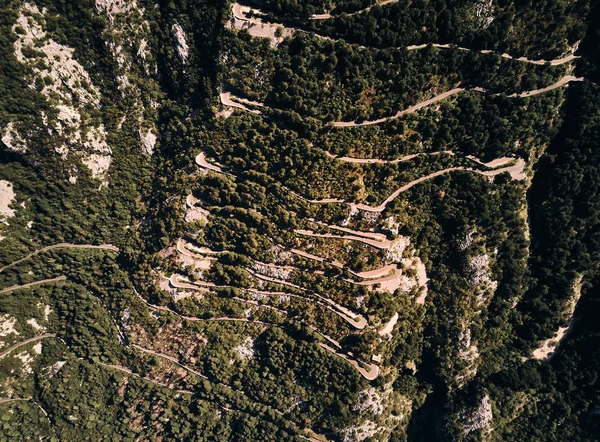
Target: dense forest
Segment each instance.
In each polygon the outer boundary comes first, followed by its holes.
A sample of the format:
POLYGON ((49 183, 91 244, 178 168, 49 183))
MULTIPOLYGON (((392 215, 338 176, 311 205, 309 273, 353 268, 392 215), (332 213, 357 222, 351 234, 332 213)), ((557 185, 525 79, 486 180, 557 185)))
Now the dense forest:
POLYGON ((0 440, 49 440, 347 441, 521 440, 584 441, 600 439, 597 330, 599 290, 600 44, 598 1, 436 1, 345 2, 258 0, 241 5, 203 0, 87 0, 75 2, 5 0, 0 7, 0 419, 0 440))
POLYGON ((297 34, 279 45, 276 50, 270 48, 265 41, 258 41, 242 34, 242 38, 226 38, 223 46, 227 62, 223 63, 222 82, 224 88, 242 96, 257 99, 274 108, 294 111, 303 116, 318 118, 322 122, 340 120, 359 121, 391 115, 428 97, 460 85, 467 89, 482 88, 491 93, 511 94, 540 88, 552 84, 565 74, 564 66, 549 67, 525 64, 514 60, 505 61, 496 54, 481 54, 477 52, 429 47, 421 50, 407 51, 401 48, 379 50, 297 34), (256 73, 251 72, 259 65, 256 73))
POLYGON ((532 58, 549 59, 560 55, 585 36, 586 27, 580 18, 590 12, 591 2, 587 0, 568 2, 558 0, 530 1, 504 1, 466 0, 459 1, 425 0, 415 2, 402 0, 379 5, 374 1, 371 9, 365 10, 369 5, 358 5, 354 2, 348 2, 331 9, 327 4, 317 5, 284 1, 252 1, 255 5, 272 13, 274 17, 296 26, 305 27, 320 34, 343 39, 349 42, 376 47, 396 47, 432 43, 453 43, 473 49, 489 49, 532 58), (331 11, 331 20, 308 20, 312 14, 326 12, 331 11))

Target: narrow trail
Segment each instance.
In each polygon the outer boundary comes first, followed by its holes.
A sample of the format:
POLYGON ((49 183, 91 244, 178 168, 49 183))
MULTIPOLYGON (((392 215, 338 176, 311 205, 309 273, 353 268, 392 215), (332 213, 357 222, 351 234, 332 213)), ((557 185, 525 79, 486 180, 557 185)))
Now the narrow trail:
POLYGON ((157 352, 153 350, 147 349, 136 344, 131 344, 132 347, 145 353, 153 355, 170 361, 174 363, 185 370, 195 375, 204 379, 209 380, 207 376, 193 369, 182 364, 175 358, 171 356, 157 352))
POLYGON ((250 269, 246 269, 247 272, 256 278, 269 282, 286 286, 294 288, 303 291, 307 291, 307 289, 293 283, 283 280, 263 275, 250 269))
POLYGON ((0 398, 0 404, 11 403, 9 402, 26 401, 24 402, 32 400, 32 397, 28 397, 24 398, 0 398))
POLYGON ((274 306, 273 306, 266 304, 262 304, 255 300, 251 300, 234 296, 233 295, 232 299, 252 305, 256 306, 256 307, 274 311, 282 315, 287 316, 289 313, 285 310, 280 309, 274 306))
MULTIPOLYGON (((264 407, 278 415, 282 420, 293 426, 298 436, 304 437, 301 434, 301 430, 294 421, 282 417, 286 414, 273 406, 260 402, 258 402, 248 396, 245 391, 236 389, 228 385, 218 381, 213 381, 206 376, 191 368, 179 362, 177 358, 149 349, 140 346, 136 344, 131 344, 134 348, 145 353, 167 360, 175 364, 188 372, 200 377, 214 384, 224 388, 233 393, 240 394, 257 406, 264 407)), ((249 415, 251 414, 237 409, 233 409, 229 407, 220 405, 211 401, 206 401, 212 403, 229 412, 233 411, 249 415)), ((186 390, 179 390, 180 392, 193 393, 186 390)), ((305 429, 305 431, 313 431, 309 429, 305 429)))
POLYGON ((56 333, 49 333, 41 335, 35 336, 15 344, 0 352, 0 358, 2 358, 18 348, 33 342, 48 338, 52 338, 56 337, 56 333))
POLYGON ((310 203, 318 204, 339 203, 345 203, 346 201, 340 198, 331 198, 313 199, 309 199, 292 189, 282 184, 281 183, 281 187, 289 193, 293 195, 310 203))
POLYGON ((35 251, 24 257, 5 266, 0 268, 0 272, 31 258, 32 257, 38 254, 52 249, 61 248, 80 248, 97 249, 108 250, 112 251, 119 252, 119 248, 113 245, 107 244, 98 245, 84 244, 62 243, 44 247, 35 251))
MULTIPOLYGON (((188 390, 174 388, 169 385, 159 381, 151 379, 134 372, 130 369, 119 365, 108 364, 100 362, 95 363, 99 365, 111 369, 123 372, 128 375, 136 377, 150 383, 170 390, 178 394, 191 395, 195 395, 195 392, 188 390)), ((142 347, 137 345, 133 345, 136 349, 153 355, 157 357, 169 360, 185 370, 208 380, 207 376, 202 375, 194 370, 180 363, 172 357, 142 347)), ((204 398, 200 398, 200 400, 210 403, 228 413, 233 412, 239 413, 255 417, 252 414, 229 406, 218 404, 220 403, 204 398)), ((232 392, 248 397, 243 391, 234 389, 228 385, 218 382, 214 382, 208 381, 227 389, 232 392)), ((285 415, 280 410, 265 404, 252 401, 256 404, 271 410, 280 416, 285 415)), ((297 426, 297 424, 290 420, 284 419, 287 423, 297 426)), ((298 433, 297 435, 301 437, 307 438, 298 433)))
POLYGON ((133 290, 136 296, 149 308, 155 310, 170 312, 180 317, 181 317, 181 315, 171 310, 169 307, 152 304, 142 297, 139 293, 135 288, 136 287, 132 287, 133 290))
POLYGON ((9 292, 26 288, 38 285, 56 282, 63 281, 67 279, 65 275, 61 275, 61 276, 54 278, 37 281, 29 283, 22 285, 17 285, 13 286, 0 290, 0 294, 8 293, 9 292))
MULTIPOLYGON (((342 127, 340 128, 365 126, 379 124, 390 120, 399 118, 407 114, 413 113, 423 108, 444 100, 468 89, 461 87, 457 87, 416 104, 402 111, 398 111, 395 115, 374 120, 363 121, 359 123, 355 121, 349 122, 341 122, 341 121, 330 123, 333 127, 342 127)), ((525 98, 541 94, 550 91, 568 84, 572 82, 584 81, 584 77, 575 77, 570 75, 566 75, 556 82, 544 88, 507 95, 502 93, 495 93, 490 95, 495 96, 504 96, 512 98, 525 98)), ((469 90, 485 93, 489 93, 486 89, 476 87, 469 90)))
POLYGON ((95 362, 95 364, 115 370, 120 371, 148 382, 155 385, 165 388, 177 393, 191 395, 195 394, 193 391, 180 389, 176 389, 166 384, 156 380, 146 377, 134 372, 130 369, 120 365, 116 365, 99 362, 95 362))

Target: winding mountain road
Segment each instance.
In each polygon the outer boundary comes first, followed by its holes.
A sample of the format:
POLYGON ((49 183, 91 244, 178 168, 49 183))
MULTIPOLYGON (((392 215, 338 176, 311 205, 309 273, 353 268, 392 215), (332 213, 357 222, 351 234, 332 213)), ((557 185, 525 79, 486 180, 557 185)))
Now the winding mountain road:
MULTIPOLYGON (((177 251, 183 255, 191 257, 200 258, 207 258, 203 255, 217 255, 225 253, 224 251, 214 251, 206 247, 198 248, 192 245, 187 242, 182 238, 178 240, 176 247, 177 247, 177 251), (188 244, 191 248, 196 249, 196 253, 192 250, 186 247, 188 244)), ((214 258, 214 256, 210 258, 209 259, 214 258)))
POLYGON ((360 158, 344 156, 336 156, 325 150, 325 154, 330 158, 338 160, 344 162, 362 164, 394 164, 403 162, 408 161, 416 157, 421 156, 448 155, 456 155, 451 151, 441 151, 428 153, 424 152, 406 155, 396 159, 388 160, 377 158, 360 158))
POLYGON ((252 101, 237 97, 228 92, 224 93, 220 93, 220 100, 223 105, 244 110, 259 115, 262 113, 258 110, 249 108, 242 103, 244 103, 262 107, 264 105, 261 103, 252 101), (231 98, 234 96, 235 100, 231 98))
MULTIPOLYGON (((569 84, 569 83, 583 81, 585 77, 577 77, 570 75, 566 75, 556 82, 546 87, 534 90, 511 94, 499 93, 490 93, 485 89, 480 87, 476 87, 469 89, 462 87, 457 87, 432 97, 398 112, 394 115, 373 120, 368 120, 359 122, 353 121, 340 121, 327 123, 331 126, 341 128, 366 126, 380 124, 390 120, 397 119, 408 114, 414 113, 423 108, 439 102, 459 93, 469 90, 489 94, 492 96, 505 96, 511 98, 527 98, 547 92, 569 84)), ((229 93, 221 94, 221 100, 224 105, 235 107, 254 113, 260 114, 259 111, 248 108, 242 104, 231 100, 229 93)), ((403 159, 387 161, 382 160, 378 161, 365 159, 354 159, 346 157, 341 157, 342 161, 361 163, 394 162, 405 161, 415 156, 409 156, 403 159)), ((574 58, 564 57, 555 63, 563 62, 570 61, 574 58)), ((262 103, 253 102, 239 98, 238 99, 249 103, 264 106, 262 103)), ((217 171, 214 167, 209 167, 205 165, 209 163, 199 164, 205 167, 217 171)), ((544 61, 544 63, 553 63, 544 61)))
POLYGON ((361 14, 367 12, 376 6, 384 6, 392 3, 396 3, 400 0, 386 0, 379 2, 360 10, 350 13, 344 13, 333 16, 331 14, 327 13, 318 14, 314 14, 309 17, 309 20, 325 20, 338 17, 345 15, 346 16, 351 16, 361 14))
MULTIPOLYGON (((572 82, 580 82, 586 79, 583 77, 577 77, 570 75, 566 75, 558 81, 544 88, 539 89, 531 91, 527 91, 520 93, 516 93, 507 96, 512 97, 517 97, 521 98, 534 96, 550 91, 568 84, 572 82)), ((502 95, 500 94, 494 94, 497 95, 502 95)))
MULTIPOLYGON (((282 325, 268 322, 252 320, 245 318, 231 318, 227 317, 209 318, 201 318, 184 316, 167 308, 157 307, 161 310, 167 310, 183 319, 191 321, 223 321, 244 322, 281 328, 285 328, 282 325)), ((360 373, 368 379, 373 375, 373 370, 366 370, 361 367, 357 361, 344 354, 338 352, 331 347, 323 343, 319 343, 320 346, 350 362, 360 373)), ((156 352, 152 350, 146 349, 136 344, 132 344, 133 347, 141 351, 152 354, 156 356, 164 358, 201 377, 208 379, 206 376, 193 370, 180 363, 176 358, 156 352)), ((311 329, 320 336, 338 348, 342 348, 338 341, 324 334, 315 327, 302 320, 299 321, 311 329)), ((25 342, 20 344, 24 346, 25 342)), ((144 301, 146 304, 151 305, 144 301)), ((378 374, 378 366, 377 371, 378 374)))
POLYGON ((357 360, 353 359, 346 355, 338 352, 334 349, 323 343, 319 343, 320 346, 325 349, 350 363, 364 378, 370 381, 375 380, 379 375, 380 370, 378 365, 373 364, 368 364, 368 370, 362 367, 357 360))
MULTIPOLYGON (((249 288, 245 289, 240 287, 228 286, 218 286, 212 282, 202 281, 198 281, 191 283, 187 278, 182 275, 174 273, 168 279, 171 286, 175 288, 194 290, 206 291, 212 288, 232 288, 246 290, 250 293, 274 295, 287 295, 300 298, 308 302, 314 302, 326 308, 346 321, 352 326, 357 329, 364 329, 368 323, 366 319, 361 315, 357 314, 327 298, 316 293, 311 294, 318 299, 314 299, 304 296, 291 294, 284 292, 267 292, 249 288), (183 282, 179 281, 181 277, 185 280, 183 282)), ((288 286, 306 292, 306 288, 282 280, 263 275, 253 270, 246 268, 245 270, 257 279, 288 286)), ((271 306, 262 305, 246 299, 238 298, 236 299, 242 301, 249 303, 253 303, 259 307, 272 309, 281 313, 286 312, 271 306)), ((206 320, 237 320, 248 321, 243 318, 212 318, 206 320)), ((177 314, 183 318, 191 321, 196 319, 177 314)), ((155 306, 157 309, 173 311, 165 307, 155 306)), ((301 269, 289 267, 300 271, 301 269)), ((375 283, 376 281, 370 282, 375 283)))
POLYGON ((515 165, 502 168, 490 171, 482 171, 475 169, 459 166, 441 170, 419 178, 399 188, 389 196, 379 205, 374 207, 363 203, 351 203, 351 206, 359 210, 370 212, 382 212, 387 206, 387 205, 401 194, 414 186, 420 183, 453 171, 468 171, 480 174, 484 176, 491 177, 507 172, 510 173, 513 179, 522 179, 522 175, 525 164, 524 160, 519 159, 515 165))
POLYGON ((219 173, 225 173, 220 166, 207 162, 206 157, 206 155, 202 152, 195 157, 195 160, 196 164, 205 169, 206 169, 219 173))
MULTIPOLYGON (((294 192, 295 195, 310 203, 318 204, 333 203, 341 203, 349 205, 354 209, 369 212, 382 212, 387 206, 392 201, 405 191, 420 183, 450 172, 457 171, 467 171, 479 174, 488 177, 492 177, 506 172, 510 174, 513 179, 517 180, 521 180, 525 178, 524 170, 525 161, 519 157, 514 165, 488 171, 483 171, 468 167, 460 166, 452 167, 434 172, 428 175, 416 179, 397 189, 380 204, 377 206, 372 206, 362 203, 354 203, 335 198, 331 198, 320 200, 310 200, 294 192)), ((314 234, 313 232, 300 230, 298 233, 305 235, 323 237, 335 237, 335 235, 327 234, 314 234)))
MULTIPOLYGON (((363 329, 367 324, 367 320, 361 315, 353 312, 345 307, 340 305, 334 301, 315 292, 309 292, 314 296, 320 300, 330 305, 336 309, 335 313, 344 319, 357 329, 363 329)), ((262 275, 253 271, 246 269, 251 275, 261 280, 278 284, 289 286, 302 291, 307 292, 309 291, 307 289, 286 281, 262 275)))
MULTIPOLYGON (((545 65, 556 66, 568 63, 582 57, 572 54, 559 58, 550 60, 540 59, 530 59, 526 57, 514 57, 506 53, 499 54, 499 56, 505 59, 539 65, 545 65)), ((496 52, 489 50, 476 50, 451 44, 428 43, 430 44, 412 45, 405 47, 409 51, 426 49, 430 45, 436 48, 443 49, 458 49, 463 51, 476 52, 483 54, 492 54, 496 52)))
POLYGON ((385 325, 384 327, 380 329, 377 333, 381 336, 386 336, 386 335, 391 337, 394 328, 399 318, 399 314, 396 312, 385 325))
MULTIPOLYGON (((319 262, 323 262, 347 271, 357 277, 363 279, 375 279, 371 281, 358 282, 350 280, 346 280, 346 281, 357 284, 375 284, 382 281, 376 280, 376 279, 390 274, 391 271, 395 273, 399 270, 396 264, 389 264, 379 268, 367 271, 357 272, 347 268, 340 262, 336 260, 331 260, 303 251, 296 249, 289 249, 290 252, 299 256, 319 262)), ((344 237, 336 236, 336 238, 342 238, 344 237)))
MULTIPOLYGON (((161 310, 170 312, 188 321, 222 321, 243 322, 276 327, 283 328, 283 325, 244 318, 219 317, 213 318, 201 318, 185 316, 178 313, 167 307, 157 306, 153 306, 146 301, 136 292, 137 296, 141 298, 148 306, 161 310)), ((333 311, 346 320, 358 329, 363 329, 367 324, 366 319, 360 315, 358 315, 330 300, 315 293, 312 293, 318 298, 334 307, 339 311, 333 311)), ((368 371, 361 367, 357 361, 344 354, 338 352, 326 344, 318 343, 324 348, 343 358, 349 362, 367 379, 371 380, 376 378, 378 374, 379 369, 376 365, 368 371)), ((302 320, 300 322, 308 327, 323 338, 335 346, 341 349, 341 345, 334 339, 323 333, 314 326, 302 320)), ((258 274, 247 269, 252 274, 258 278, 277 283, 282 283, 303 290, 307 290, 293 284, 284 281, 258 274)), ((174 273, 169 280, 172 285, 186 288, 201 289, 187 283, 179 283, 178 278, 182 276, 174 273)), ((206 283, 207 286, 216 286, 212 283, 206 283)), ((279 311, 281 309, 272 308, 279 311)))
POLYGON ((397 112, 394 116, 380 118, 375 120, 364 121, 359 123, 355 122, 334 122, 331 124, 335 127, 352 127, 373 125, 382 123, 392 119, 396 119, 401 117, 406 114, 413 113, 432 104, 442 101, 453 95, 457 94, 465 90, 465 88, 457 87, 416 104, 404 110, 397 112))
MULTIPOLYGON (((233 23, 227 23, 226 27, 234 28, 239 30, 243 29, 247 29, 252 36, 271 39, 273 46, 279 44, 285 37, 290 36, 297 32, 311 34, 319 38, 327 40, 334 40, 333 38, 319 34, 313 31, 308 31, 291 27, 287 27, 280 23, 274 22, 263 22, 260 18, 247 16, 246 13, 251 12, 259 15, 264 13, 258 9, 242 5, 238 3, 234 3, 232 7, 232 19, 233 23), (283 30, 282 34, 279 38, 276 35, 277 28, 283 30)), ((574 54, 566 55, 562 57, 550 60, 540 59, 531 59, 524 56, 518 58, 506 53, 498 53, 492 50, 480 50, 464 47, 451 43, 424 43, 426 44, 410 45, 404 48, 409 51, 426 49, 430 45, 439 49, 457 49, 463 51, 477 52, 483 54, 496 54, 504 59, 538 65, 543 65, 556 66, 571 62, 582 57, 574 54)), ((343 13, 336 15, 331 15, 330 13, 312 14, 308 19, 309 21, 322 20, 327 20, 343 16, 352 16, 364 13, 369 11, 376 6, 383 6, 398 2, 398 0, 385 0, 360 10, 350 13, 343 13)), ((356 45, 367 50, 368 46, 356 45)))
MULTIPOLYGON (((307 302, 314 302, 328 309, 345 320, 354 327, 358 329, 363 329, 367 324, 366 320, 360 315, 355 314, 344 307, 325 297, 315 294, 315 297, 325 300, 326 303, 321 302, 317 299, 307 297, 286 292, 277 292, 263 291, 251 288, 244 288, 232 286, 218 286, 211 282, 201 281, 197 281, 193 283, 185 282, 180 282, 178 278, 186 278, 178 274, 173 274, 169 279, 169 283, 176 288, 199 290, 207 290, 211 288, 224 288, 241 289, 257 295, 274 296, 290 296, 305 300, 307 302)), ((268 277, 247 269, 251 275, 257 278, 266 280, 276 283, 283 283, 283 281, 268 277)), ((183 240, 178 240, 178 251, 189 256, 195 256, 183 246, 183 240)), ((159 309, 173 311, 166 307, 156 306, 150 304, 146 301, 138 294, 138 296, 148 305, 159 309)), ((301 271, 298 267, 286 266, 285 268, 301 271)), ((254 303, 254 301, 239 298, 235 298, 239 300, 250 303, 254 303)), ((280 312, 285 311, 269 306, 265 306, 257 304, 262 307, 272 308, 280 312)), ((304 288, 291 284, 292 287, 305 291, 304 288)), ((183 318, 190 319, 188 316, 183 318)))
MULTIPOLYGON (((432 104, 442 101, 468 89, 461 87, 457 87, 416 104, 402 111, 398 111, 395 115, 374 120, 370 120, 359 122, 354 121, 350 122, 343 122, 341 121, 330 123, 333 127, 339 127, 343 128, 365 126, 379 124, 390 120, 399 118, 407 114, 413 113, 432 104)), ((570 75, 566 75, 556 82, 546 87, 530 91, 526 91, 519 93, 515 93, 508 95, 500 93, 490 94, 493 96, 506 96, 512 98, 525 98, 541 94, 550 91, 568 84, 572 82, 584 81, 584 77, 577 77, 570 75)), ((489 92, 481 87, 476 87, 469 90, 485 93, 489 92)))
POLYGON ((377 240, 361 237, 362 236, 346 235, 322 234, 307 230, 295 229, 294 233, 305 236, 320 238, 330 238, 347 240, 351 240, 361 242, 379 249, 389 249, 391 242, 390 240, 380 241, 377 240))

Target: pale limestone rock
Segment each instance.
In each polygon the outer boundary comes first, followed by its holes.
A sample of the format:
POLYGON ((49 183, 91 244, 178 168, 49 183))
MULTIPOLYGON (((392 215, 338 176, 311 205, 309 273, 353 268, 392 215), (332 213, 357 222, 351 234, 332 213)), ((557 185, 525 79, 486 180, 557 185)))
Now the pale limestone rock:
POLYGON ((12 183, 8 181, 4 180, 0 180, 0 222, 3 222, 8 225, 7 219, 13 217, 15 214, 15 210, 10 207, 15 198, 15 194, 12 183))
POLYGON ((179 24, 176 23, 171 26, 171 32, 175 41, 175 46, 178 54, 183 64, 186 64, 189 53, 189 48, 186 40, 186 36, 182 28, 179 24))
POLYGON ((248 336, 244 341, 244 342, 234 348, 234 351, 236 351, 240 358, 245 360, 248 359, 252 359, 254 356, 254 340, 248 336))

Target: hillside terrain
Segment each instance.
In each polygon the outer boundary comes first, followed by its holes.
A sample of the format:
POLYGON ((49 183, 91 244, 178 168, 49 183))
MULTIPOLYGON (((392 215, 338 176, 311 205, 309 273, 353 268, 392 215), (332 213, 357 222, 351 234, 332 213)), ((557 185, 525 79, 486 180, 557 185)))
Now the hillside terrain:
POLYGON ((597 0, 324 1, 250 0, 244 3, 200 0, 26 0, 2 0, 0 11, 0 440, 247 441, 600 441, 600 347, 598 343, 600 302, 600 4, 597 0))

